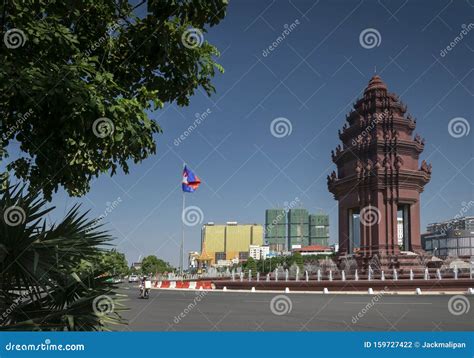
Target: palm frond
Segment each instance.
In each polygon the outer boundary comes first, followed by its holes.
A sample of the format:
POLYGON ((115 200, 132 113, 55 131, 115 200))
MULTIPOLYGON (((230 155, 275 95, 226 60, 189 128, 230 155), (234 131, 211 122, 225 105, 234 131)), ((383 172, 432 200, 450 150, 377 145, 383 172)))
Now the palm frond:
POLYGON ((110 244, 112 238, 107 232, 102 230, 97 220, 88 219, 88 212, 80 213, 80 206, 74 206, 58 224, 47 223, 46 216, 54 207, 46 208, 47 202, 37 194, 26 192, 24 187, 12 186, 0 192, 0 309, 4 312, 9 311, 8 317, 0 317, 0 329, 79 330, 99 330, 111 323, 124 323, 118 312, 123 308, 118 300, 112 286, 106 283, 100 272, 77 272, 81 262, 94 260, 105 247, 110 244), (93 304, 98 297, 107 296, 118 311, 99 314, 93 304))

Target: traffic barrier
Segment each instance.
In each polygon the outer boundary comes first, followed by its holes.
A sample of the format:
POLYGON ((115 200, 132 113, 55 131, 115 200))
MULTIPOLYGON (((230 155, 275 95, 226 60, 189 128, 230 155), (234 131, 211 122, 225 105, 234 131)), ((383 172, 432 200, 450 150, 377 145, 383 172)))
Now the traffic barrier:
POLYGON ((164 281, 156 281, 154 285, 155 288, 178 289, 190 289, 207 290, 216 289, 213 286, 211 281, 176 281, 166 280, 164 281))
POLYGON ((183 288, 187 289, 190 288, 190 282, 188 281, 176 281, 176 285, 175 288, 183 288))
POLYGON ((202 286, 202 289, 212 289, 212 285, 211 281, 197 281, 196 286, 197 289, 200 289, 202 286))

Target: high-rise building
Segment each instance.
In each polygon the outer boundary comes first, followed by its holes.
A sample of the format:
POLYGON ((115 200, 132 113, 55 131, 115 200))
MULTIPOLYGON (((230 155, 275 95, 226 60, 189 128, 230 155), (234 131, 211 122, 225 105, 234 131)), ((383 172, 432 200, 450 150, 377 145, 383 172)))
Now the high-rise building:
POLYGON ((316 215, 309 215, 309 245, 328 246, 329 236, 329 216, 322 214, 318 214, 316 215))
POLYGON ((290 209, 288 213, 288 239, 289 249, 299 248, 309 245, 309 215, 307 209, 290 209))
POLYGON ((279 252, 286 251, 311 245, 315 245, 328 246, 329 238, 329 216, 324 214, 310 215, 306 209, 297 208, 288 210, 282 209, 270 209, 266 210, 265 221, 265 239, 272 252, 279 252))
POLYGON ((266 243, 270 245, 270 250, 273 251, 281 252, 286 250, 287 224, 287 212, 283 209, 267 209, 265 216, 265 239, 266 243))
POLYGON ((263 229, 262 225, 254 224, 239 224, 236 222, 228 222, 225 224, 206 223, 202 228, 201 252, 205 251, 206 254, 210 259, 211 266, 221 260, 234 260, 232 259, 246 260, 249 256, 249 251, 250 245, 263 245, 263 229))

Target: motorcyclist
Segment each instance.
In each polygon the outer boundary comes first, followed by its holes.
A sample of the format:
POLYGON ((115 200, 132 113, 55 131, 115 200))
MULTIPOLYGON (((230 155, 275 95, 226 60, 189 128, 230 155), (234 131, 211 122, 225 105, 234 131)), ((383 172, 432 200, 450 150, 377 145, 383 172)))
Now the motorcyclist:
POLYGON ((143 276, 141 280, 140 286, 139 287, 140 291, 140 295, 143 299, 146 295, 146 291, 147 291, 145 284, 145 283, 147 280, 147 276, 143 276))

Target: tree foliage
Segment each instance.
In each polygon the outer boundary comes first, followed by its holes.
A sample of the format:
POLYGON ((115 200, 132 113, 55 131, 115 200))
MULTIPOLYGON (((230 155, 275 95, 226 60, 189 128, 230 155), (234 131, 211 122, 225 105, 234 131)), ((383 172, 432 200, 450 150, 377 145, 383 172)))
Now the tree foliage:
POLYGON ((224 19, 227 0, 152 0, 148 1, 82 0, 55 1, 45 0, 7 0, 0 4, 0 80, 0 161, 9 156, 12 141, 19 144, 20 152, 15 154, 7 166, 7 171, 28 182, 32 189, 42 189, 47 199, 62 186, 70 195, 79 196, 88 192, 90 180, 104 173, 114 175, 119 168, 128 174, 130 163, 139 163, 157 150, 153 135, 163 131, 150 116, 151 112, 163 107, 165 103, 175 102, 181 106, 188 105, 190 97, 201 87, 209 96, 214 90, 211 80, 217 70, 224 71, 214 58, 219 55, 218 49, 203 39, 207 29, 224 19))
POLYGON ((113 249, 106 252, 101 255, 101 266, 104 271, 105 272, 110 275, 119 276, 124 276, 128 274, 129 270, 128 264, 124 254, 116 251, 117 250, 113 249))
POLYGON ((167 272, 173 271, 173 267, 167 262, 163 261, 163 260, 158 258, 154 255, 149 255, 144 258, 142 262, 141 268, 141 272, 144 274, 151 274, 167 272))
POLYGON ((97 256, 92 259, 86 260, 81 261, 80 268, 79 266, 78 271, 88 271, 92 270, 100 272, 104 275, 118 277, 122 277, 128 274, 130 270, 126 259, 124 254, 119 252, 115 249, 97 252, 97 256))
POLYGON ((249 257, 246 262, 245 266, 245 270, 246 272, 251 271, 252 275, 255 275, 257 271, 257 265, 255 259, 254 259, 251 257, 249 257))
POLYGON ((304 262, 303 257, 300 252, 295 252, 293 255, 293 262, 302 270, 304 266, 304 262))

